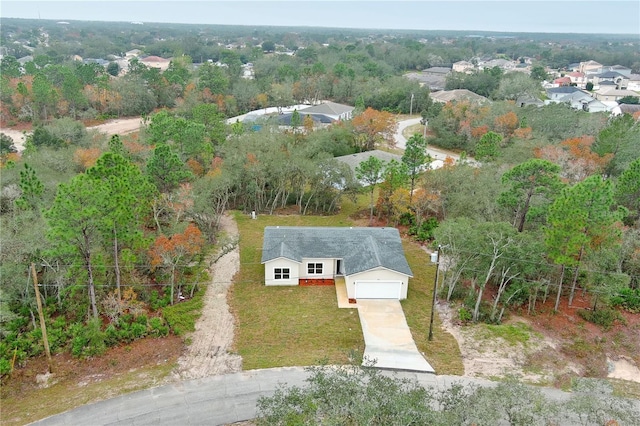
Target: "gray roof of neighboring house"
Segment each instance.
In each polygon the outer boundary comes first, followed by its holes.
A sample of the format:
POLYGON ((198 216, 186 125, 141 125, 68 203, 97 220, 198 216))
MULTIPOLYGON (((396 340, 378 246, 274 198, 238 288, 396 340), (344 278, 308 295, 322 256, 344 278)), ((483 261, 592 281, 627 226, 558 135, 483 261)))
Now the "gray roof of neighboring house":
POLYGON ((404 75, 405 78, 416 81, 429 87, 430 90, 443 90, 446 85, 446 76, 443 74, 430 74, 422 72, 411 72, 404 75))
POLYGON ((625 66, 619 65, 614 65, 609 67, 610 70, 620 69, 621 70, 630 70, 630 68, 625 66))
POLYGON ((621 112, 625 113, 632 114, 636 112, 640 112, 640 104, 620 104, 619 107, 621 111, 621 112))
POLYGON ((326 102, 321 104, 310 107, 300 111, 306 114, 315 113, 319 114, 332 115, 339 115, 353 111, 355 107, 347 105, 330 102, 326 102))
POLYGON ((466 100, 468 101, 481 103, 490 102, 489 99, 475 93, 466 89, 454 89, 454 90, 434 92, 431 92, 430 95, 433 100, 445 103, 451 101, 461 101, 466 100))
MULTIPOLYGON (((307 109, 303 110, 304 111, 299 111, 300 121, 301 126, 304 122, 305 116, 310 116, 312 120, 316 123, 328 124, 332 123, 336 120, 324 114, 307 113, 307 109)), ((276 116, 279 124, 288 126, 291 125, 293 113, 285 113, 276 116)))
POLYGON ((350 275, 380 267, 395 271, 410 276, 414 276, 406 260, 399 232, 396 228, 340 227, 283 227, 269 226, 265 228, 261 264, 279 258, 286 258, 300 263, 303 258, 316 258, 343 259, 344 273, 350 275))
POLYGON ((594 98, 588 94, 581 91, 578 91, 571 93, 562 97, 557 100, 563 102, 579 101, 584 100, 589 101, 594 100, 594 98))
POLYGON ((387 163, 393 160, 400 162, 402 161, 402 156, 379 150, 373 150, 358 153, 335 157, 336 160, 343 162, 350 166, 355 175, 355 170, 358 165, 362 162, 368 160, 372 156, 373 156, 387 163))
POLYGON ((430 74, 447 74, 451 72, 453 70, 449 67, 429 67, 431 68, 424 69, 422 72, 430 74))
POLYGON ((596 75, 596 77, 601 78, 614 78, 621 77, 626 78, 626 76, 618 72, 614 71, 609 71, 596 75))
POLYGON ((578 91, 582 91, 580 89, 574 86, 561 86, 559 87, 551 88, 547 89, 547 93, 570 94, 578 91))

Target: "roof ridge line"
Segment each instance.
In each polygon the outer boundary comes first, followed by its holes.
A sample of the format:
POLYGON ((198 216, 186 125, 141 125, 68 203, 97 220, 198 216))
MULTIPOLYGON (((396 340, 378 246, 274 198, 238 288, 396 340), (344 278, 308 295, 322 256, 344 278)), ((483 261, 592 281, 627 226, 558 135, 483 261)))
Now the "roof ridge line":
POLYGON ((379 252, 379 248, 377 242, 373 236, 369 234, 368 238, 370 241, 378 266, 382 266, 382 263, 380 259, 379 252))

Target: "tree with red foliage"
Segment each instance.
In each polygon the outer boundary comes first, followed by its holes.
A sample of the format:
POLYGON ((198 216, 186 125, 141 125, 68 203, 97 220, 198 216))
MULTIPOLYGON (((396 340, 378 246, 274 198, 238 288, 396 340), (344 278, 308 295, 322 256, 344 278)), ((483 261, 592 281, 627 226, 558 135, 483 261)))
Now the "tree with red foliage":
POLYGON ((397 127, 397 123, 393 114, 388 112, 375 110, 369 107, 362 113, 353 118, 352 123, 360 138, 356 138, 361 141, 359 148, 364 151, 374 150, 377 144, 384 142, 391 146, 395 146, 394 135, 397 127))
POLYGON ((170 237, 162 235, 157 238, 149 251, 153 270, 160 266, 164 266, 170 268, 171 304, 174 304, 174 292, 176 277, 176 271, 179 266, 188 263, 196 255, 201 251, 204 241, 200 230, 193 224, 189 224, 183 233, 177 233, 170 237))

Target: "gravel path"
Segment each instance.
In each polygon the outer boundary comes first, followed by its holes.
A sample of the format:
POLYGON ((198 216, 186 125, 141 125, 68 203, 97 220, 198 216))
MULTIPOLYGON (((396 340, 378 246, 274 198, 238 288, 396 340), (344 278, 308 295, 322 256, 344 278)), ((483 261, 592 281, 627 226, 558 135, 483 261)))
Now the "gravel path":
MULTIPOLYGON (((239 270, 239 249, 237 245, 233 250, 223 255, 211 266, 210 273, 212 277, 211 285, 207 286, 202 315, 196 323, 195 330, 189 337, 191 343, 178 361, 178 366, 174 374, 177 379, 188 380, 242 371, 242 357, 229 352, 233 343, 234 335, 234 320, 227 303, 227 292, 234 276, 239 270)), ((235 239, 238 235, 238 228, 232 217, 225 214, 221 221, 221 227, 226 239, 235 239)))

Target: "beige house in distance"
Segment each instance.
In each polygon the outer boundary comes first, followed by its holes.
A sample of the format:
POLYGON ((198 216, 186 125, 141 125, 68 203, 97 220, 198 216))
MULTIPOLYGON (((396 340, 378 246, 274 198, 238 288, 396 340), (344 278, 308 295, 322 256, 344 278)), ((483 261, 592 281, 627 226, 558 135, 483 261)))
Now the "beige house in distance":
POLYGON ((475 67, 471 62, 465 61, 460 61, 453 63, 452 68, 453 72, 460 72, 462 73, 473 70, 475 67))
POLYGON ((140 59, 140 62, 147 66, 147 67, 161 69, 159 70, 163 71, 167 70, 170 64, 170 59, 166 59, 156 56, 150 56, 140 59))
POLYGON ((640 93, 629 90, 617 90, 614 88, 604 88, 594 92, 594 96, 597 100, 604 101, 617 101, 622 98, 628 96, 640 97, 640 93))

